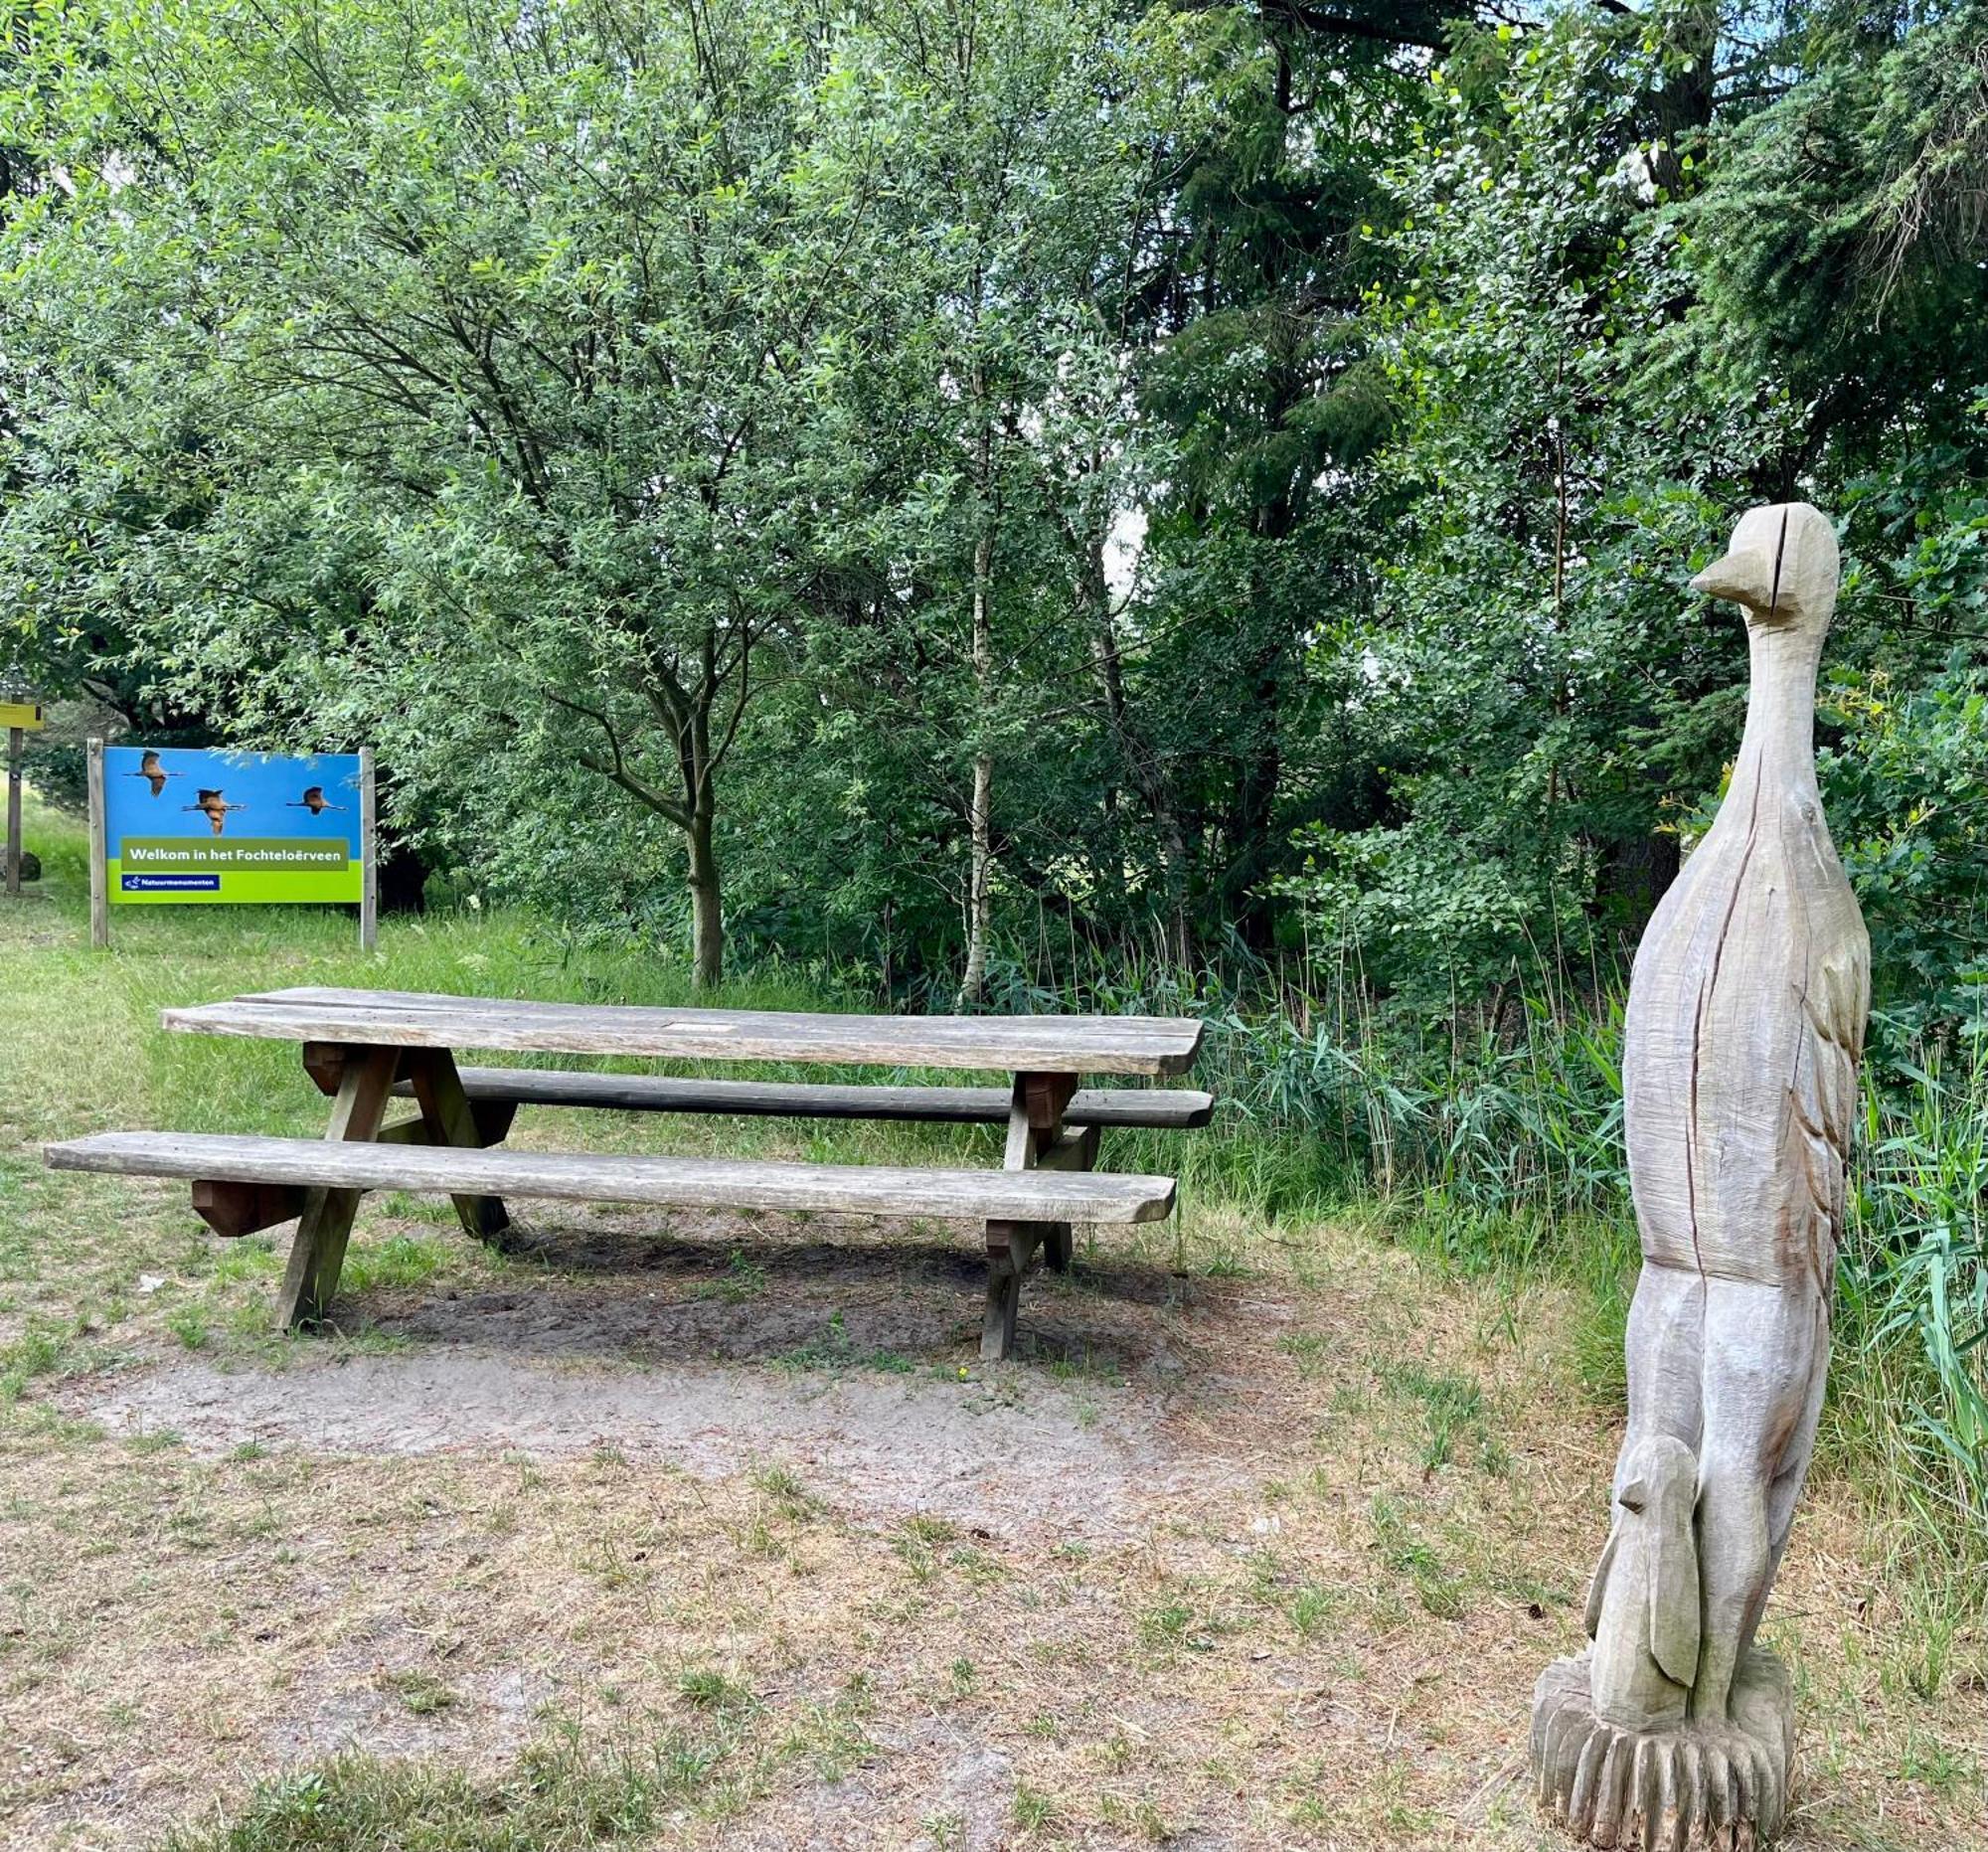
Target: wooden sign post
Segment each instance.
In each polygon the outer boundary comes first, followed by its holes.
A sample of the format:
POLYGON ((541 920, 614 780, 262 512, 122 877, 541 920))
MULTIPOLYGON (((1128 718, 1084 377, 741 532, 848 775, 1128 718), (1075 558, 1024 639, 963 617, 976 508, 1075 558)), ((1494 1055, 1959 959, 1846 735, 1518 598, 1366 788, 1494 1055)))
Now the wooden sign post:
POLYGON ((109 942, 103 742, 95 737, 86 742, 86 771, 89 835, 89 898, 90 941, 92 948, 106 948, 109 942))
POLYGON ((377 913, 378 893, 376 832, 377 812, 374 757, 371 747, 362 747, 359 752, 361 812, 362 878, 360 909, 360 943, 362 951, 371 952, 377 948, 377 913))
POLYGON ((21 889, 22 843, 22 782, 26 733, 41 730, 44 724, 43 710, 38 702, 0 701, 0 726, 6 727, 8 735, 7 807, 5 861, 5 891, 10 896, 18 896, 21 889))
POLYGON ((289 756, 246 753, 230 749, 112 747, 91 739, 87 751, 90 850, 90 941, 97 948, 108 944, 111 907, 209 905, 357 905, 362 950, 373 951, 377 942, 376 792, 372 753, 289 756))

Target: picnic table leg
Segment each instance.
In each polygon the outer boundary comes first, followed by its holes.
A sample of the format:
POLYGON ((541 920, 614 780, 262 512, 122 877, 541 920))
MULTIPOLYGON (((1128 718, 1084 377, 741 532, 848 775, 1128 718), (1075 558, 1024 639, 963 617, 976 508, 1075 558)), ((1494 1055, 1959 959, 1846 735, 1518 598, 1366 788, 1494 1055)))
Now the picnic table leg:
MULTIPOLYGON (((307 1189, 276 1306, 276 1327, 284 1332, 323 1318, 334 1295, 360 1195, 358 1191, 312 1187, 307 1189)), ((372 1141, 382 1124, 402 1052, 389 1046, 346 1050, 326 1138, 372 1141)))
MULTIPOLYGON (((986 1226, 989 1272, 981 1352, 984 1361, 1003 1361, 1012 1355, 1022 1276, 1038 1245, 1043 1246, 1052 1266, 1068 1266, 1073 1241, 1069 1224, 991 1221, 986 1226)), ((1063 1144, 1062 1116, 1076 1088, 1075 1075, 1018 1074, 1013 1087, 1004 1168, 1010 1170, 1035 1169, 1046 1154, 1058 1152, 1063 1144)))
MULTIPOLYGON (((1091 1125, 1074 1130, 1061 1130, 1051 1135, 1037 1134, 1036 1168, 1088 1172, 1094 1168, 1100 1140, 1099 1127, 1091 1125)), ((1044 1225, 1044 1257, 1046 1265, 1058 1272, 1068 1271, 1074 1259, 1074 1236, 1071 1223, 1059 1222, 1044 1225)))
POLYGON ((985 1361, 1002 1361, 1012 1356, 1022 1279, 1045 1225, 1020 1222, 990 1221, 986 1226, 988 1264, 987 1302, 980 1353, 985 1361))
MULTIPOLYGON (((421 1049, 408 1052, 405 1064, 420 1112, 429 1144, 479 1148, 495 1139, 486 1139, 463 1089, 453 1057, 447 1049, 421 1049)), ((492 1196, 454 1195, 451 1199, 464 1232, 482 1241, 496 1236, 509 1226, 509 1216, 501 1199, 492 1196)))

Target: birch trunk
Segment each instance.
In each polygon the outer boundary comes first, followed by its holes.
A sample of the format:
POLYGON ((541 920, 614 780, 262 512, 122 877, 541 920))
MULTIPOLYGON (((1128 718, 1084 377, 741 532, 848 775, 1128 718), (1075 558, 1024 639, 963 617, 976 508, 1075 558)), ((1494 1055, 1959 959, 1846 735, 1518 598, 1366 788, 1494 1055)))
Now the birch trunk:
MULTIPOLYGON (((993 762, 991 748, 984 743, 975 756, 970 813, 970 855, 966 960, 957 1002, 963 1008, 975 1006, 984 1000, 988 939, 991 923, 991 818, 993 762)), ((993 535, 985 525, 975 544, 972 607, 972 648, 976 688, 984 721, 992 693, 992 651, 989 615, 989 583, 993 535)), ((986 442, 983 436, 982 455, 986 457, 986 442)))
POLYGON ((992 711, 994 674, 990 610, 990 584, 995 522, 992 475, 993 434, 984 370, 977 360, 972 368, 971 385, 978 416, 976 458, 978 521, 972 565, 971 648, 981 742, 975 757, 969 817, 970 835, 966 958, 956 1005, 964 1010, 983 1002, 991 916, 991 809, 994 765, 991 744, 984 731, 992 711))

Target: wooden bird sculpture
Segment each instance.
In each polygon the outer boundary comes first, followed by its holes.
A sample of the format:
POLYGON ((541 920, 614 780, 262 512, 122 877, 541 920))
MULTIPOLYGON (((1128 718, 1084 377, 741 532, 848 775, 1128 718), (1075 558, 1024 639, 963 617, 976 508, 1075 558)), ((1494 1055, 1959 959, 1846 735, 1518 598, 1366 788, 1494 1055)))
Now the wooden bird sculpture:
POLYGON ((181 807, 188 811, 199 810, 208 817, 213 834, 219 836, 224 833, 228 813, 248 808, 245 804, 225 802, 222 789, 199 788, 197 792, 197 803, 181 807))
POLYGON ((288 803, 283 807, 305 807, 315 816, 321 815, 327 810, 343 811, 346 806, 329 802, 321 785, 314 785, 305 788, 300 799, 288 803))
POLYGON ((148 749, 142 753, 139 769, 124 774, 144 778, 149 782, 152 796, 156 798, 162 795, 167 780, 181 776, 179 772, 167 770, 163 767, 157 751, 148 749))
POLYGON ((1782 1816, 1793 1718, 1786 1673, 1753 1645, 1813 1447, 1829 1353, 1830 1305, 1869 998, 1869 938, 1822 814, 1812 750, 1815 680, 1836 597, 1839 554, 1830 522, 1813 506, 1793 504, 1753 509, 1740 521, 1728 553, 1694 579, 1695 589, 1741 606, 1749 641, 1750 693, 1742 744, 1717 817, 1656 910, 1635 956, 1622 1058, 1625 1141, 1644 1261, 1626 1333, 1629 1424, 1615 1478, 1616 1524, 1595 1574, 1592 1652, 1548 1668, 1535 1699, 1534 1753, 1543 1801, 1595 1845, 1643 1843, 1624 1823, 1667 1808, 1661 1844, 1721 1846, 1775 1832, 1782 1816), (1646 1643, 1629 1628, 1598 1625, 1614 1609, 1633 1498, 1660 1443, 1689 1453, 1695 1485, 1695 1562, 1668 1567, 1666 1600, 1689 1582, 1701 1610, 1692 1662, 1657 1652, 1662 1680, 1649 1682, 1646 1643), (1607 1746, 1664 1739, 1690 1748, 1648 1760, 1607 1746), (1658 1787, 1637 1792, 1647 1765, 1658 1787))

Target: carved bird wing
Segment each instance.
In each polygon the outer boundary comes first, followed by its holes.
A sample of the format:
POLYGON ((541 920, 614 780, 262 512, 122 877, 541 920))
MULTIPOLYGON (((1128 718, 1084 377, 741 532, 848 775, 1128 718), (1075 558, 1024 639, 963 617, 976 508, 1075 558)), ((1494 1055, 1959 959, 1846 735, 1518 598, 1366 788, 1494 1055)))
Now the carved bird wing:
POLYGON ((1668 1678, 1687 1689, 1695 1680, 1700 1656, 1702 1628, 1700 1568, 1693 1524, 1696 1491, 1695 1474, 1673 1494, 1660 1500, 1653 1517, 1658 1529, 1649 1592, 1649 1642, 1652 1657, 1668 1678))
POLYGON ((1846 1171, 1858 1103, 1858 1075, 1869 1005, 1869 952, 1860 934, 1858 940, 1822 960, 1800 995, 1802 1019, 1789 1091, 1791 1154, 1798 1186, 1791 1213, 1808 1227, 1792 1231, 1818 1292, 1829 1293, 1845 1213, 1846 1171))

